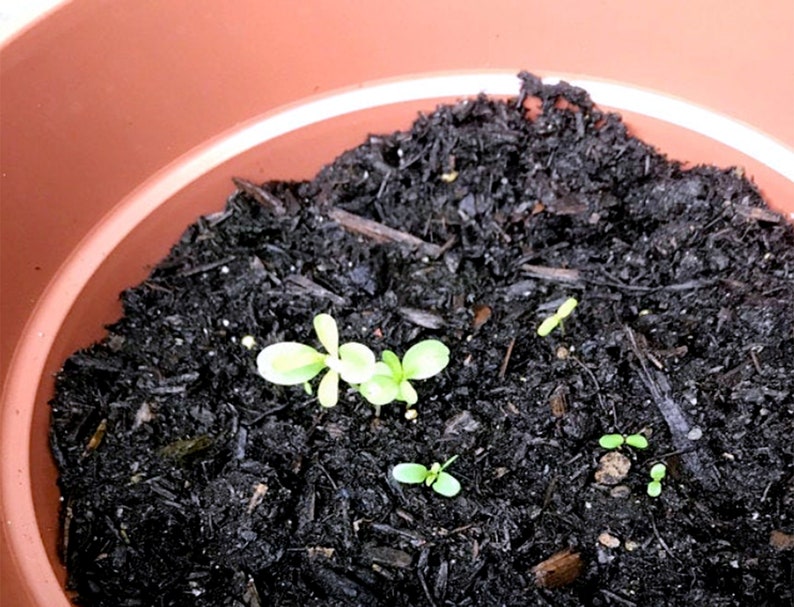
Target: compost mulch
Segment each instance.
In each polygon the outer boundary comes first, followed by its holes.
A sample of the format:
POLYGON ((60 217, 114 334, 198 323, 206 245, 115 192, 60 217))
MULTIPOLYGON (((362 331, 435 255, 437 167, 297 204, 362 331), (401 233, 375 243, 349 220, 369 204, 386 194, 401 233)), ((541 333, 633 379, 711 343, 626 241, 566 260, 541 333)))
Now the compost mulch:
POLYGON ((224 210, 198 220, 143 283, 123 293, 124 313, 102 342, 71 356, 59 374, 52 408, 52 448, 60 473, 64 558, 76 601, 91 606, 523 606, 792 605, 794 554, 794 232, 783 218, 770 211, 740 168, 684 167, 629 134, 619 116, 598 110, 583 90, 522 74, 522 93, 514 100, 473 99, 420 116, 409 131, 373 136, 323 169, 313 181, 256 184, 240 179, 224 210), (341 339, 401 353, 420 339, 439 338, 452 352, 443 374, 416 383, 418 419, 408 421, 402 403, 384 406, 380 415, 353 390, 343 390, 337 407, 325 410, 303 388, 271 385, 256 373, 258 349, 278 341, 316 342, 311 319, 322 311, 337 318, 341 339), (460 495, 448 499, 421 485, 400 485, 390 478, 391 467, 400 462, 441 463, 458 454, 449 470, 463 484, 460 495), (621 448, 632 466, 623 479, 599 472, 602 433, 647 435, 648 449, 621 448), (536 326, 570 296, 581 302, 563 326, 541 339, 536 326), (652 463, 668 464, 660 497, 645 494, 652 463), (240 343, 246 334, 257 340, 251 351, 240 343))

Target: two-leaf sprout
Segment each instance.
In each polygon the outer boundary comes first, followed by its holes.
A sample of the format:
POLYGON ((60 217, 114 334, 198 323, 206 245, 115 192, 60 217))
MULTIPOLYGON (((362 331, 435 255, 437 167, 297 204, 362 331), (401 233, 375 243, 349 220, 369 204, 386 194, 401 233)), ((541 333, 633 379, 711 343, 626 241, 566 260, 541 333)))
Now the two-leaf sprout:
MULTIPOLYGON (((607 434, 600 437, 599 444, 602 448, 612 450, 621 448, 624 444, 637 449, 646 449, 648 446, 647 438, 641 434, 626 435, 620 434, 607 434)), ((651 481, 647 484, 647 494, 651 497, 655 498, 661 494, 662 488, 661 481, 666 477, 666 465, 663 463, 656 463, 650 470, 651 481)))
POLYGON ((381 356, 382 360, 376 363, 373 376, 358 387, 361 394, 372 404, 378 407, 396 400, 406 403, 409 408, 418 402, 418 395, 409 380, 422 380, 440 373, 449 363, 449 349, 438 340, 426 340, 416 344, 407 350, 401 361, 395 353, 389 350, 384 351, 381 356))
POLYGON ((310 380, 327 369, 319 385, 318 398, 322 406, 331 407, 337 404, 340 378, 358 390, 364 398, 377 407, 396 400, 406 402, 409 408, 417 402, 418 396, 409 380, 425 379, 440 373, 449 363, 449 349, 438 340, 425 340, 409 348, 402 361, 390 350, 383 351, 382 361, 376 363, 375 354, 365 345, 354 342, 339 344, 339 336, 336 321, 329 314, 317 314, 313 321, 315 332, 326 353, 322 353, 313 347, 296 342, 281 342, 265 347, 257 357, 257 367, 260 375, 270 382, 281 385, 296 385, 303 384, 307 392, 311 393, 310 380))
POLYGON ((399 463, 392 470, 392 477, 400 483, 413 484, 423 483, 431 488, 437 493, 446 497, 453 497, 461 491, 461 485, 457 479, 444 470, 457 459, 458 455, 454 455, 442 464, 436 462, 429 468, 419 463, 399 463))
POLYGON ((624 444, 637 449, 646 449, 648 446, 648 442, 645 436, 641 434, 624 435, 620 434, 607 434, 600 437, 599 444, 603 449, 613 450, 622 447, 624 444))
POLYGON ((537 334, 541 337, 544 337, 548 335, 558 326, 563 327, 563 320, 569 316, 578 305, 578 300, 574 298, 568 298, 561 304, 553 315, 545 319, 540 325, 537 330, 537 334))
POLYGON ((311 389, 308 382, 327 368, 318 388, 318 400, 323 407, 331 407, 337 404, 339 378, 351 384, 358 384, 368 380, 375 371, 375 355, 366 345, 353 342, 340 345, 337 324, 329 314, 317 314, 314 319, 314 328, 320 342, 327 352, 327 355, 310 346, 295 342, 280 342, 264 348, 257 357, 257 366, 259 373, 267 380, 278 385, 294 385, 303 384, 308 393, 311 389))
POLYGON ((650 476, 652 480, 647 484, 647 493, 649 496, 654 498, 660 496, 662 489, 661 481, 666 477, 666 465, 663 463, 657 463, 650 469, 650 476))

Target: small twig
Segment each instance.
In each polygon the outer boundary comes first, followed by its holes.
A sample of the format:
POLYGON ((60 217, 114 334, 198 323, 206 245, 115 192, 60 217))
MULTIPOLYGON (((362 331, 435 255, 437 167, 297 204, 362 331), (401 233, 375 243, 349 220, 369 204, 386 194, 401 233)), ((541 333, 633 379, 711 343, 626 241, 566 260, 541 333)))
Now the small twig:
POLYGON ((674 447, 682 453, 682 461, 699 482, 708 490, 715 490, 718 485, 718 481, 714 474, 710 472, 697 451, 690 450, 691 443, 687 437, 691 427, 682 410, 670 395, 670 383, 662 371, 649 369, 646 363, 646 353, 640 346, 632 329, 626 325, 625 331, 632 349, 639 363, 638 375, 650 394, 653 401, 659 410, 669 429, 674 447))
POLYGON ((559 282, 572 283, 580 282, 582 278, 579 270, 575 269, 525 264, 519 268, 525 273, 531 277, 559 282))
POLYGON ((504 379, 511 355, 515 344, 516 339, 514 336, 509 343, 498 374, 499 380, 504 379))
POLYGON ((235 186, 245 193, 249 195, 260 204, 271 211, 276 215, 284 215, 286 212, 286 207, 282 201, 276 196, 264 188, 242 178, 233 177, 232 180, 235 186))
POLYGON ((328 212, 328 217, 338 223, 344 228, 354 233, 360 234, 380 243, 394 242, 407 245, 418 250, 423 254, 436 258, 442 253, 442 247, 425 241, 408 233, 392 228, 376 221, 370 220, 338 208, 331 208, 328 212))
POLYGON ((739 205, 735 207, 736 213, 746 218, 765 222, 778 224, 782 221, 783 217, 779 214, 771 210, 759 207, 748 207, 739 205))
POLYGON ((343 305, 347 303, 346 299, 314 282, 305 276, 298 274, 294 274, 285 278, 286 282, 300 289, 313 296, 328 299, 338 305, 343 305))
POLYGON ((750 356, 751 358, 758 375, 763 375, 763 371, 760 364, 759 360, 755 351, 751 349, 750 352, 750 356))
POLYGON ((608 598, 615 602, 619 603, 628 607, 636 607, 637 603, 624 598, 608 590, 601 588, 600 592, 608 598))
MULTIPOLYGON (((605 405, 602 398, 600 386, 595 376, 590 369, 575 356, 571 356, 569 357, 580 366, 590 377, 596 388, 596 393, 601 409, 606 413, 610 412, 605 405)), ((618 425, 616 413, 614 405, 611 408, 611 413, 614 425, 618 425)))
POLYGON ((657 526, 656 526, 654 518, 651 515, 651 521, 654 534, 656 538, 665 551, 670 557, 679 562, 680 561, 672 552, 664 540, 659 533, 657 526))

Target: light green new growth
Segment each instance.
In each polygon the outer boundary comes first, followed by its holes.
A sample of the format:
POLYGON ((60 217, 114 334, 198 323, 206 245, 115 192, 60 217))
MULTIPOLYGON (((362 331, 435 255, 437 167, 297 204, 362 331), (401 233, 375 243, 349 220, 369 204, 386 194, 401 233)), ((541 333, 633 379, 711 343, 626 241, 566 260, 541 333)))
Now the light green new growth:
POLYGON ((410 347, 403 357, 402 362, 394 352, 387 350, 382 353, 382 360, 375 364, 374 376, 357 387, 364 398, 377 407, 387 404, 395 400, 406 402, 408 409, 418 401, 418 396, 410 381, 429 378, 441 372, 449 363, 449 349, 439 340, 424 340, 410 347))
POLYGON ((625 444, 637 449, 646 449, 648 446, 648 442, 645 436, 641 434, 626 435, 618 434, 605 434, 599 440, 599 444, 602 448, 611 450, 619 448, 625 444))
POLYGON ((650 497, 657 497, 661 494, 662 488, 661 481, 666 477, 666 465, 663 463, 657 463, 650 469, 650 475, 652 480, 648 483, 647 492, 650 497))
POLYGON ((320 342, 328 353, 324 354, 309 346, 295 342, 282 342, 270 345, 262 350, 257 357, 257 367, 260 375, 270 382, 281 385, 294 385, 303 384, 309 394, 312 389, 308 383, 324 369, 328 369, 320 382, 318 389, 318 400, 323 407, 332 407, 338 403, 338 387, 340 378, 349 384, 356 385, 369 380, 375 372, 375 355, 366 345, 353 342, 340 345, 336 321, 329 314, 317 314, 314 319, 314 328, 320 342))
POLYGON ((388 350, 383 352, 381 361, 376 363, 374 353, 365 345, 353 342, 340 345, 336 321, 329 314, 319 314, 314 317, 313 325, 318 338, 327 353, 323 353, 310 346, 295 342, 280 342, 264 348, 257 357, 257 367, 260 375, 270 382, 281 385, 303 385, 308 394, 312 394, 311 380, 327 368, 319 384, 317 392, 320 404, 325 407, 331 407, 337 404, 340 379, 359 390, 363 397, 378 408, 395 400, 406 402, 409 409, 418 401, 418 396, 410 381, 429 378, 441 372, 449 362, 449 349, 438 340, 425 340, 409 348, 401 362, 397 355, 388 350))
POLYGON ((574 298, 568 298, 560 305, 554 315, 545 319, 537 329, 537 333, 540 337, 544 337, 548 335, 558 326, 562 326, 562 321, 569 316, 578 305, 578 300, 574 298))
POLYGON ((442 464, 435 462, 429 469, 423 465, 415 463, 399 463, 392 470, 392 477, 400 483, 411 484, 423 483, 431 488, 436 492, 447 497, 453 497, 460 492, 461 486, 458 480, 444 470, 457 459, 458 455, 454 455, 442 464))

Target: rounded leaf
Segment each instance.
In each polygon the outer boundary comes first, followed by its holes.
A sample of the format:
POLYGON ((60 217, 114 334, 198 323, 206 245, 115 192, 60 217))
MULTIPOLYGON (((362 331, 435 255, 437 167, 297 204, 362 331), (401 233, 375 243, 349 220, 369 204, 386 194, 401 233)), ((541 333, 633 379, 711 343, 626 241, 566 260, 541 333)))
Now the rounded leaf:
POLYGON ((662 489, 662 484, 658 481, 650 481, 647 486, 647 493, 649 496, 654 498, 660 496, 662 489))
POLYGON ((408 406, 412 406, 418 402, 418 395, 412 385, 406 379, 399 383, 398 397, 401 401, 406 402, 408 406))
POLYGON ((450 352, 448 347, 439 340, 423 340, 409 348, 402 360, 402 371, 404 379, 426 379, 439 373, 448 365, 450 352))
POLYGON ((537 329, 537 333, 540 337, 544 337, 550 334, 560 323, 560 319, 556 315, 545 319, 537 329))
POLYGON ((608 434, 602 436, 599 440, 599 444, 602 448, 607 449, 614 449, 618 448, 623 445, 625 441, 624 437, 620 434, 608 434))
POLYGON ((556 317, 560 320, 567 318, 578 305, 578 301, 574 298, 568 298, 559 307, 556 313, 556 317))
POLYGON ((415 484, 424 482, 429 472, 427 468, 423 465, 415 463, 399 463, 392 470, 392 477, 399 482, 409 484, 415 484))
POLYGON ((361 384, 358 389, 364 398, 373 405, 380 406, 390 403, 396 399, 399 391, 398 385, 390 375, 384 375, 376 374, 369 380, 361 384))
POLYGON ((384 362, 378 361, 380 362, 376 362, 373 376, 385 376, 391 378, 396 381, 396 378, 394 378, 391 368, 384 362))
POLYGON ((309 346, 295 342, 280 342, 264 348, 257 356, 257 368, 260 375, 267 380, 278 385, 298 385, 310 380, 318 374, 324 367, 324 356, 309 346))
POLYGON ((655 481, 660 481, 665 478, 666 474, 666 465, 662 463, 657 463, 651 468, 650 473, 651 478, 655 481))
POLYGON ((640 434, 636 434, 625 437, 625 443, 630 446, 637 449, 644 449, 648 448, 649 444, 647 438, 640 434))
POLYGON ((337 324, 334 318, 328 314, 323 313, 315 316, 313 321, 313 325, 318 338, 328 353, 335 357, 338 355, 338 346, 339 338, 337 324))
POLYGON ((362 344, 353 342, 346 343, 339 347, 339 358, 341 362, 339 372, 343 380, 351 384, 359 384, 368 381, 375 374, 375 355, 368 347, 362 344))
POLYGON ((332 407, 336 405, 338 401, 338 393, 339 375, 336 371, 329 369, 322 379, 319 385, 317 394, 320 405, 324 407, 332 407))
POLYGON ((431 487, 434 491, 446 497, 453 497, 459 493, 461 489, 461 485, 457 479, 448 473, 442 471, 438 475, 436 480, 431 487))

